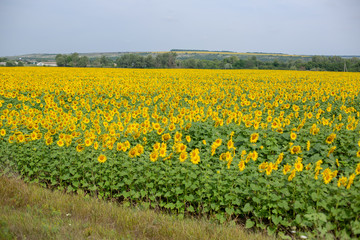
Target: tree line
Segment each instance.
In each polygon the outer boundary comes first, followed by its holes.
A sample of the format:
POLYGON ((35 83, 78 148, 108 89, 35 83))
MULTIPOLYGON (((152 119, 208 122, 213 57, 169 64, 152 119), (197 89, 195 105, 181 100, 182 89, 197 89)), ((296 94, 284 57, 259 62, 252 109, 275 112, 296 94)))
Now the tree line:
POLYGON ((125 54, 115 59, 104 56, 98 58, 90 59, 85 56, 79 56, 79 54, 75 53, 68 55, 57 54, 56 59, 57 66, 70 67, 107 67, 130 68, 171 68, 216 69, 261 69, 294 70, 338 71, 343 71, 360 72, 360 59, 355 57, 351 58, 344 58, 337 56, 313 56, 310 61, 305 61, 301 59, 293 60, 280 61, 276 59, 269 61, 260 61, 254 56, 250 57, 247 59, 240 59, 236 56, 227 57, 221 60, 216 59, 212 60, 198 59, 193 58, 185 59, 177 59, 177 54, 174 52, 169 52, 167 53, 157 54, 156 56, 150 55, 143 56, 138 54, 125 54))

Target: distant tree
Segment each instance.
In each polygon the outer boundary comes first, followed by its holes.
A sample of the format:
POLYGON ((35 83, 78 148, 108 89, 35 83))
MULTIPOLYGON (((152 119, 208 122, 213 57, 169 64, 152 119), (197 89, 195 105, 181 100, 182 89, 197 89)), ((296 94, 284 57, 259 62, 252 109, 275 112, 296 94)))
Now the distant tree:
POLYGON ((94 67, 101 67, 101 64, 100 59, 101 58, 97 57, 96 58, 89 60, 89 64, 94 67))
POLYGON ((83 56, 81 57, 80 57, 77 63, 77 67, 87 67, 88 63, 89 65, 89 60, 87 56, 83 56))
POLYGON ((188 59, 186 59, 181 61, 181 63, 180 63, 182 68, 191 68, 189 69, 197 68, 197 60, 192 58, 188 59))
POLYGON ((6 65, 7 67, 11 67, 16 66, 16 65, 15 61, 11 60, 7 60, 9 61, 6 61, 6 65))
POLYGON ((58 54, 55 58, 57 66, 61 67, 65 67, 66 66, 66 62, 67 58, 66 55, 58 54))
POLYGON ((234 63, 233 66, 233 67, 237 69, 241 69, 245 68, 246 61, 242 59, 240 59, 234 63))
POLYGON ((78 67, 78 63, 80 58, 78 53, 74 52, 76 53, 71 54, 71 61, 69 62, 69 66, 76 67, 78 67))
POLYGON ((256 57, 254 56, 250 57, 252 58, 247 59, 247 61, 245 63, 245 68, 250 69, 252 69, 257 68, 258 62, 256 57))
POLYGON ((103 55, 102 57, 101 55, 100 62, 101 66, 104 67, 112 67, 113 65, 113 61, 109 58, 103 55))
POLYGON ((223 61, 225 63, 230 63, 228 64, 234 65, 239 59, 239 58, 235 56, 230 56, 232 57, 224 58, 223 61))
POLYGON ((176 58, 177 54, 174 52, 170 52, 168 53, 158 54, 155 59, 155 67, 162 68, 175 68, 176 66, 176 58))
POLYGON ((144 67, 147 68, 154 68, 155 66, 155 59, 151 56, 153 55, 149 55, 145 57, 144 60, 144 67))
POLYGON ((274 63, 272 63, 275 68, 279 67, 280 64, 278 60, 276 59, 272 62, 274 63))
POLYGON ((117 67, 124 68, 144 68, 146 64, 144 57, 134 54, 125 54, 116 60, 117 67))

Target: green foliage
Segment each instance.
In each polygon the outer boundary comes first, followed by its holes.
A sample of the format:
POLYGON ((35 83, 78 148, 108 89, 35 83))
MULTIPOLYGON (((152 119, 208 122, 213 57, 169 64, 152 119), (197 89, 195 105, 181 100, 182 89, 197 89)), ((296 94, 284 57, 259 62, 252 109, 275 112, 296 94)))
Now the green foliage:
POLYGON ((85 67, 88 65, 89 61, 88 57, 84 56, 82 56, 80 57, 78 53, 74 53, 70 55, 57 54, 55 59, 58 67, 85 67))
MULTIPOLYGON (((200 164, 195 165, 188 161, 181 163, 177 159, 161 160, 151 163, 146 156, 135 159, 129 159, 126 153, 112 151, 105 163, 99 164, 93 151, 88 149, 80 153, 56 146, 47 146, 40 142, 36 147, 25 144, 10 144, 2 139, 1 144, 1 164, 10 159, 19 173, 29 182, 37 182, 41 185, 56 189, 63 189, 69 192, 83 191, 89 194, 105 199, 115 199, 128 202, 132 204, 146 202, 148 207, 158 208, 179 214, 214 215, 221 223, 230 218, 247 218, 246 228, 262 227, 261 222, 267 222, 268 231, 275 231, 279 226, 290 227, 296 227, 300 229, 311 229, 318 234, 324 234, 328 232, 337 233, 340 229, 350 236, 355 236, 359 234, 359 222, 357 218, 360 214, 359 195, 360 185, 357 180, 350 189, 340 189, 334 183, 325 187, 323 183, 313 180, 311 176, 297 177, 291 182, 280 172, 274 172, 270 177, 259 173, 255 166, 248 166, 245 174, 234 167, 227 169, 221 161, 204 158, 200 164)), ((209 142, 213 138, 205 137, 209 142)))

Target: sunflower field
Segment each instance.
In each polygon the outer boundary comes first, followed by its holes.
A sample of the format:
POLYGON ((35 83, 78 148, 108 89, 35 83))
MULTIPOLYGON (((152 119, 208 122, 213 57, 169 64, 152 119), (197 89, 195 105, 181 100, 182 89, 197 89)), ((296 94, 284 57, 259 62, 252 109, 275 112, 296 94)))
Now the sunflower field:
POLYGON ((360 236, 360 73, 350 73, 252 70, 117 69, 42 68, 0 68, 0 169, 3 174, 13 170, 28 181, 69 192, 83 192, 103 198, 165 210, 183 216, 188 214, 193 215, 213 216, 221 222, 232 220, 243 222, 247 228, 258 227, 285 238, 292 231, 311 233, 325 237, 329 235, 339 238, 355 238, 360 236))

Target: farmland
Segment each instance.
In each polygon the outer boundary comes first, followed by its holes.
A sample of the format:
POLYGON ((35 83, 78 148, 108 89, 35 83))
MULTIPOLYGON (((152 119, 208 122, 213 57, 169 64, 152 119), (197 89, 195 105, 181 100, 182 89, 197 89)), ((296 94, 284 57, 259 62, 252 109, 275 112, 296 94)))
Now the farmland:
POLYGON ((242 221, 247 228, 258 227, 284 237, 289 234, 289 229, 322 236, 357 237, 360 233, 360 124, 360 74, 319 72, 252 70, 118 69, 42 68, 1 68, 0 73, 0 168, 2 172, 16 171, 28 182, 37 182, 46 187, 72 192, 82 191, 103 199, 115 199, 126 204, 141 204, 183 216, 188 215, 213 216, 221 222, 231 219, 242 221))

